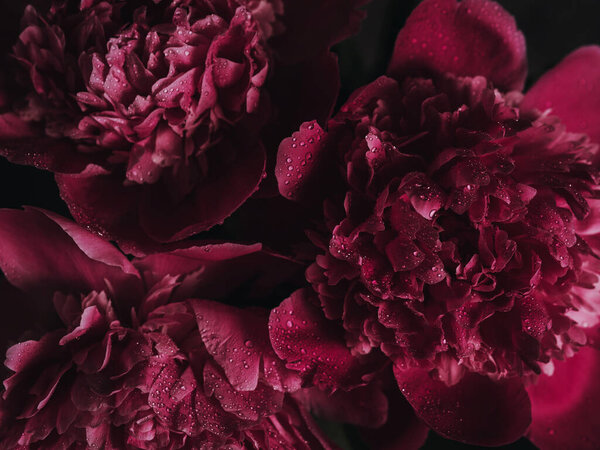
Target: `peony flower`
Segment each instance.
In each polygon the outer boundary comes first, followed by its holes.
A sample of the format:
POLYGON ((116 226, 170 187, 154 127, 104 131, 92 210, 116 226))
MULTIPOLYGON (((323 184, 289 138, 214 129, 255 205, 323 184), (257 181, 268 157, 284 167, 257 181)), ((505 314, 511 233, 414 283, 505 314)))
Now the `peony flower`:
MULTIPOLYGON (((2 345, 6 352, 3 388, 0 404, 0 447, 5 448, 55 448, 168 449, 267 448, 296 449, 333 448, 307 411, 322 401, 317 391, 302 388, 300 375, 286 367, 271 348, 268 335, 268 310, 258 307, 237 308, 224 302, 243 295, 246 300, 261 298, 297 271, 296 263, 262 251, 259 245, 199 244, 131 261, 105 241, 58 216, 38 210, 0 210, 0 267, 4 276, 0 287, 5 308, 2 321, 2 345)), ((368 425, 374 418, 362 409, 361 415, 345 408, 346 420, 368 425)), ((378 423, 384 423, 387 411, 386 399, 371 387, 366 391, 379 395, 378 423)), ((353 397, 341 396, 340 404, 351 405, 353 397)), ((338 414, 334 404, 325 413, 338 414)))
POLYGON ((182 239, 221 223, 256 191, 265 174, 266 156, 274 141, 311 115, 327 116, 337 92, 337 65, 328 47, 355 29, 362 15, 354 9, 360 2, 300 2, 293 0, 237 0, 69 1, 47 0, 39 10, 28 4, 23 14, 21 31, 14 45, 11 64, 20 84, 5 83, 2 93, 4 110, 0 118, 0 153, 14 162, 31 165, 55 172, 60 192, 77 221, 94 231, 136 248, 182 239), (309 33, 303 25, 308 17, 339 6, 341 21, 319 33, 309 33), (293 94, 288 91, 290 83, 297 85, 293 94))
MULTIPOLYGON (((393 362, 398 386, 419 417, 440 435, 476 445, 502 445, 527 434, 541 448, 594 448, 598 447, 597 418, 591 407, 599 392, 592 379, 598 376, 597 328, 600 318, 598 241, 600 111, 598 107, 600 48, 588 46, 575 51, 523 95, 526 66, 524 39, 511 16, 496 3, 486 0, 425 0, 417 7, 398 36, 387 75, 356 91, 323 129, 316 121, 307 122, 280 144, 276 172, 281 195, 299 202, 323 202, 322 227, 309 231, 318 253, 305 275, 316 293, 293 298, 272 312, 271 323, 288 309, 293 316, 309 313, 323 323, 321 329, 338 329, 335 347, 359 358, 383 354, 393 362)), ((281 323, 271 335, 275 350, 291 367, 299 357, 285 352, 285 345, 298 338, 302 347, 314 344, 308 333, 289 335, 281 323)), ((320 367, 319 360, 306 355, 303 365, 320 367)), ((342 385, 353 372, 346 370, 334 381, 342 385)))

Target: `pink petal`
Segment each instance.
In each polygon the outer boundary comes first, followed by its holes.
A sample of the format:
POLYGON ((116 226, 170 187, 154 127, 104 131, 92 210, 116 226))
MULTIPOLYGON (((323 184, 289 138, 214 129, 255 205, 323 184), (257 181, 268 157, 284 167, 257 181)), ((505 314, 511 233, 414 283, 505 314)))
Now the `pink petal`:
POLYGON ((134 264, 145 276, 147 283, 152 285, 168 275, 193 275, 193 279, 187 279, 185 293, 181 287, 178 292, 191 298, 200 296, 215 299, 223 298, 241 286, 246 285, 245 295, 252 298, 270 294, 275 287, 302 272, 302 266, 288 258, 262 250, 261 244, 246 245, 227 243, 220 244, 187 245, 182 248, 166 252, 156 253, 134 260, 134 264))
POLYGON ((238 391, 251 391, 257 388, 263 351, 268 350, 268 341, 266 335, 266 316, 262 317, 255 312, 244 311, 225 304, 206 300, 188 300, 195 314, 200 335, 208 351, 223 370, 232 386, 238 391))
POLYGON ((600 46, 586 46, 572 52, 555 67, 539 79, 527 93, 521 105, 521 109, 536 108, 542 111, 551 109, 552 114, 557 115, 566 126, 568 131, 586 133, 596 142, 600 142, 600 46))
POLYGON ((398 79, 410 74, 432 73, 436 74, 451 73, 462 76, 485 76, 503 90, 522 89, 527 71, 525 41, 523 35, 517 28, 514 18, 498 4, 490 0, 424 0, 413 12, 398 35, 388 73, 398 79))
POLYGON ((520 380, 515 378, 496 382, 484 376, 469 372, 455 385, 449 386, 438 380, 434 380, 425 369, 402 369, 396 366, 394 372, 401 391, 423 421, 440 434, 451 439, 475 445, 496 446, 510 443, 521 437, 527 429, 531 421, 530 401, 520 380))
POLYGON ((346 347, 341 326, 325 318, 321 310, 316 305, 319 301, 313 298, 314 294, 307 290, 298 290, 285 300, 276 308, 272 310, 269 322, 269 331, 272 344, 276 354, 287 362, 287 367, 299 372, 301 376, 319 388, 334 391, 341 387, 357 386, 363 384, 363 376, 366 372, 365 367, 361 366, 359 359, 354 357, 346 347))
POLYGON ((532 404, 532 423, 529 433, 529 437, 535 445, 545 450, 580 449, 591 449, 600 448, 600 416, 597 411, 600 400, 600 386, 598 382, 600 374, 600 352, 593 348, 583 348, 573 357, 564 361, 555 361, 555 370, 552 376, 541 375, 535 384, 527 388, 532 404))
POLYGON ((285 197, 292 200, 308 199, 317 195, 322 188, 322 175, 321 170, 327 156, 325 133, 316 121, 302 123, 299 132, 293 133, 292 137, 285 138, 279 146, 275 171, 280 193, 285 197))

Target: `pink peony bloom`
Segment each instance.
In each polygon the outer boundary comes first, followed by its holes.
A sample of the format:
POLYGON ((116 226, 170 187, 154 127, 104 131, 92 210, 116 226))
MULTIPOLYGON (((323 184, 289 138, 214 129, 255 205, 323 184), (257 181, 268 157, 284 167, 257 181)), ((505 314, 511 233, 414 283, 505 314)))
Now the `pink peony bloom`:
MULTIPOLYGON (((307 410, 323 402, 319 392, 302 388, 300 375, 287 367, 271 348, 268 333, 268 311, 260 307, 241 309, 222 303, 231 297, 260 298, 297 271, 296 263, 262 251, 260 245, 201 244, 131 261, 104 240, 49 212, 0 210, 0 267, 4 277, 0 286, 4 308, 2 319, 2 344, 6 354, 3 389, 0 404, 0 447, 4 448, 209 449, 225 448, 286 449, 333 448, 319 430, 307 410)), ((353 413, 344 406, 353 402, 343 395, 339 401, 348 421, 368 426, 374 415, 353 413)), ((388 406, 381 393, 368 388, 378 398, 376 423, 384 423, 388 406)), ((324 413, 339 416, 334 403, 324 413)))
POLYGON ((511 16, 490 0, 425 0, 417 7, 398 36, 387 75, 356 91, 324 129, 313 120, 280 144, 276 172, 281 195, 300 202, 325 202, 322 227, 309 233, 319 252, 306 274, 317 295, 294 296, 271 314, 271 324, 288 308, 293 316, 308 314, 323 323, 320 330, 337 330, 331 344, 332 365, 344 361, 348 370, 334 377, 330 368, 309 355, 288 355, 285 345, 294 339, 307 349, 314 344, 309 333, 286 334, 282 319, 271 335, 275 349, 291 368, 298 360, 342 386, 353 373, 351 364, 336 355, 385 355, 392 361, 399 388, 421 419, 439 433, 452 439, 479 445, 502 445, 527 434, 542 448, 597 448, 600 444, 597 428, 600 424, 591 404, 600 399, 597 383, 599 354, 589 346, 596 346, 600 319, 599 202, 600 84, 600 48, 587 47, 577 50, 523 95, 526 70, 525 43, 511 16))
POLYGON ((326 117, 334 101, 338 86, 336 61, 327 48, 353 31, 362 16, 355 9, 361 1, 301 2, 294 0, 225 0, 69 1, 47 0, 39 10, 30 5, 24 11, 21 31, 14 46, 12 65, 20 83, 6 83, 1 95, 7 105, 0 119, 0 153, 14 162, 32 165, 55 172, 60 192, 78 222, 99 233, 136 247, 179 240, 222 222, 256 191, 265 174, 267 155, 281 136, 312 116, 326 117), (339 23, 315 33, 308 33, 305 18, 339 6, 339 23))

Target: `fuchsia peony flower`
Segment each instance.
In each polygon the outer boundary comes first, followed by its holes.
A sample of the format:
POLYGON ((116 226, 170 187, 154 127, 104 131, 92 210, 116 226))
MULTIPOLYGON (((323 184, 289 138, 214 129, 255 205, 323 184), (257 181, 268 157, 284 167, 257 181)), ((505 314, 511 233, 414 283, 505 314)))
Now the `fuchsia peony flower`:
POLYGON ((315 115, 326 117, 338 93, 337 66, 328 48, 355 29, 362 15, 355 10, 360 1, 304 2, 293 0, 279 0, 69 1, 47 0, 39 10, 27 5, 22 20, 22 30, 13 48, 14 72, 20 83, 14 86, 7 82, 1 95, 4 110, 0 118, 0 153, 14 162, 29 164, 55 172, 60 191, 77 221, 97 232, 127 244, 176 241, 219 224, 255 192, 265 175, 266 157, 274 142, 302 121, 315 115), (339 23, 315 33, 302 26, 307 18, 339 7, 339 23))
MULTIPOLYGON (((318 405, 322 400, 318 392, 301 388, 300 375, 284 366, 271 347, 268 336, 268 311, 259 307, 241 309, 225 304, 228 298, 240 296, 240 286, 246 299, 260 298, 297 271, 297 264, 262 251, 260 245, 204 244, 189 246, 130 262, 111 245, 74 224, 49 212, 0 210, 0 267, 4 276, 0 285, 4 307, 2 319, 2 342, 14 342, 6 351, 3 392, 0 402, 0 447, 5 448, 76 448, 139 449, 214 448, 297 449, 332 448, 303 405, 318 405)), ((379 392, 378 410, 348 408, 353 397, 338 399, 348 420, 359 424, 384 423, 388 405, 379 392)), ((335 403, 324 413, 337 415, 335 403)))
MULTIPOLYGON (((319 252, 306 274, 316 293, 293 296, 271 314, 271 337, 276 351, 291 367, 300 361, 315 374, 333 372, 321 359, 330 354, 335 367, 352 365, 336 355, 379 358, 382 353, 392 361, 399 388, 421 419, 434 430, 452 439, 479 445, 497 445, 512 442, 526 433, 541 448, 598 448, 598 420, 592 405, 600 399, 597 381, 600 357, 595 349, 600 318, 598 213, 600 194, 598 166, 600 159, 600 48, 587 47, 577 50, 523 95, 526 66, 524 39, 511 17, 498 4, 487 0, 423 0, 398 36, 388 74, 355 92, 324 129, 313 120, 280 144, 276 173, 281 194, 291 200, 324 203, 323 227, 309 233, 319 252), (290 342, 308 350, 315 334, 305 333, 297 323, 280 320, 287 310, 294 316, 308 315, 330 334, 340 323, 333 351, 313 357, 285 351, 290 342)), ((349 384, 344 377, 335 377, 337 384, 349 384)))

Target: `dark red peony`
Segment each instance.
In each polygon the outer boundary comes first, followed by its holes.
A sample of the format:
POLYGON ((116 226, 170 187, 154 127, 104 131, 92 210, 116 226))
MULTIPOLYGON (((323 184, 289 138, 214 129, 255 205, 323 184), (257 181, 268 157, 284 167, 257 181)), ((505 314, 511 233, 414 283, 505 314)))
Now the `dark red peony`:
POLYGON ((326 116, 337 93, 337 67, 328 47, 355 28, 361 16, 355 9, 360 1, 299 4, 296 0, 194 0, 154 1, 48 0, 38 9, 26 6, 10 64, 17 81, 4 83, 0 121, 0 152, 12 161, 32 165, 55 172, 60 191, 76 220, 94 231, 131 245, 175 241, 220 224, 255 192, 266 173, 267 156, 275 138, 313 115, 326 116), (310 16, 339 5, 339 23, 312 35, 296 29, 310 16), (287 93, 292 82, 295 86, 295 94, 287 93))
MULTIPOLYGON (((514 441, 529 430, 533 442, 545 448, 596 448, 598 436, 593 430, 598 423, 590 398, 598 399, 600 392, 591 379, 598 376, 596 345, 600 308, 599 182, 600 48, 587 46, 574 52, 523 96, 526 67, 524 39, 510 15, 489 0, 425 0, 413 13, 398 37, 388 74, 355 92, 324 129, 315 121, 305 123, 280 145, 276 171, 280 192, 290 200, 324 203, 323 226, 309 233, 319 252, 306 274, 317 296, 306 295, 289 306, 292 313, 322 310, 326 318, 343 324, 343 340, 348 352, 359 356, 384 354, 392 361, 399 388, 418 414, 430 427, 449 438, 480 445, 498 445, 514 441), (567 384, 583 384, 579 389, 553 386, 567 372, 573 377, 567 384), (566 413, 583 422, 578 431, 559 419, 566 413)), ((280 331, 271 335, 276 352, 290 363, 280 331)), ((278 319, 281 307, 272 313, 271 322, 278 319)), ((306 365, 319 364, 309 357, 306 365)))
MULTIPOLYGON (((247 301, 265 296, 297 270, 296 264, 261 250, 260 245, 197 244, 131 262, 111 245, 63 218, 37 210, 4 210, 0 212, 0 265, 3 275, 0 286, 3 304, 2 343, 12 342, 6 350, 3 391, 0 403, 0 444, 2 448, 215 449, 219 448, 292 449, 332 448, 307 411, 324 400, 318 391, 302 388, 300 375, 287 368, 271 347, 268 335, 268 310, 257 307, 237 308, 224 302, 243 297, 247 301)), ((373 393, 378 400, 376 409, 352 407, 353 401, 341 395, 340 406, 330 405, 324 414, 335 414, 343 406, 346 420, 358 424, 384 423, 387 411, 387 399, 371 387, 358 396, 373 393)))

